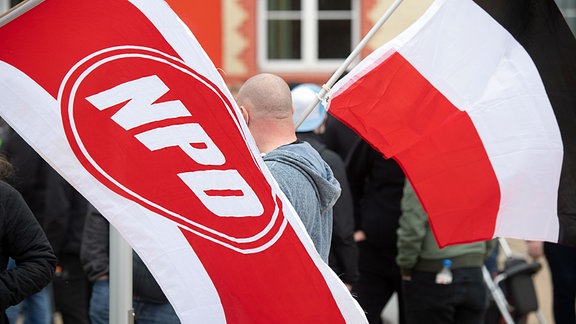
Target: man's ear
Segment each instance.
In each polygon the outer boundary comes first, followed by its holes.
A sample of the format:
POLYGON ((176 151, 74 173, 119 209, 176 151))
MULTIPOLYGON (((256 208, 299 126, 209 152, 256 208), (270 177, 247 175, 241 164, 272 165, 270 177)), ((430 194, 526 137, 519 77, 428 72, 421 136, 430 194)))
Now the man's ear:
POLYGON ((240 105, 239 107, 241 111, 241 113, 244 119, 246 124, 248 125, 249 123, 249 115, 247 110, 244 106, 240 105))

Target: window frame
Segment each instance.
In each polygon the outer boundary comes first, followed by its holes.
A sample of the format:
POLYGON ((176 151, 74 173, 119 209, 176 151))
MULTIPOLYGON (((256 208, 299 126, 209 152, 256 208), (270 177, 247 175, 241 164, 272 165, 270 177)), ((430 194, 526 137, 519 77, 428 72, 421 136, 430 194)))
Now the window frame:
MULTIPOLYGON (((335 70, 343 63, 346 58, 338 59, 318 59, 318 22, 320 18, 318 7, 318 1, 301 0, 301 11, 291 12, 275 12, 267 10, 267 0, 258 0, 257 5, 257 64, 261 70, 279 72, 292 72, 296 73, 309 72, 330 72, 335 70), (288 19, 301 19, 301 28, 302 32, 301 47, 301 59, 270 59, 267 57, 268 53, 268 46, 267 23, 269 18, 288 19)), ((339 11, 335 10, 327 11, 323 11, 322 19, 326 19, 326 17, 338 19, 350 19, 351 23, 351 37, 350 52, 359 43, 360 27, 360 5, 359 0, 350 0, 351 4, 351 11, 339 11)))

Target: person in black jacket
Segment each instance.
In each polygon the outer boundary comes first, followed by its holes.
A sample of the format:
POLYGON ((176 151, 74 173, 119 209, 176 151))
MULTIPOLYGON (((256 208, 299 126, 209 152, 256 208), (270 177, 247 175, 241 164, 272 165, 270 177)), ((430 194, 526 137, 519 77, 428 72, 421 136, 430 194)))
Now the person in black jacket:
POLYGON ((405 322, 400 270, 395 261, 397 253, 397 231, 401 214, 401 203, 405 181, 405 176, 399 165, 393 159, 385 159, 382 155, 363 140, 359 139, 350 153, 346 162, 348 175, 354 201, 356 230, 355 236, 360 252, 359 262, 360 272, 360 279, 354 290, 357 294, 359 303, 366 312, 370 324, 382 323, 381 313, 393 294, 397 293, 399 305, 398 309, 400 324, 405 322))
POLYGON ((53 285, 55 308, 61 315, 64 324, 89 324, 88 307, 90 292, 90 285, 80 262, 80 250, 87 206, 88 202, 79 192, 54 170, 51 167, 46 180, 46 194, 45 227, 46 234, 58 259, 58 263, 53 285))
POLYGON ((0 324, 7 323, 5 312, 7 307, 18 304, 26 297, 39 291, 49 284, 54 274, 56 262, 56 258, 48 241, 41 227, 22 197, 16 190, 4 181, 11 173, 11 166, 5 158, 0 157, 0 270, 0 310, 2 314, 0 318, 0 324), (9 270, 6 269, 9 257, 16 261, 16 267, 9 270))
MULTIPOLYGON (((45 160, 16 132, 8 127, 3 129, 3 144, 0 149, 14 168, 14 175, 9 182, 22 196, 43 229, 44 227, 45 194, 46 190, 46 178, 47 174, 51 168, 45 160)), ((26 298, 19 304, 11 307, 7 309, 6 313, 11 323, 15 323, 19 317, 23 319, 23 324, 51 324, 53 320, 53 302, 51 284, 47 287, 36 293, 26 298)), ((14 259, 9 260, 9 268, 14 266, 14 259)))
POLYGON ((381 313, 393 294, 397 293, 399 306, 398 310, 400 323, 405 323, 400 271, 395 262, 397 251, 396 247, 398 222, 401 214, 401 202, 405 179, 404 173, 394 160, 385 158, 352 130, 352 129, 330 115, 326 122, 326 129, 324 135, 326 145, 340 155, 345 161, 348 178, 354 201, 355 238, 359 249, 359 260, 360 278, 353 291, 366 314, 370 324, 382 324, 381 313))
MULTIPOLYGON (((340 156, 333 151, 327 148, 323 141, 322 135, 327 114, 323 104, 319 104, 296 130, 298 140, 308 142, 314 149, 318 151, 323 160, 330 166, 341 187, 341 194, 333 208, 333 227, 329 259, 329 265, 350 290, 359 279, 358 262, 358 249, 354 237, 354 218, 352 197, 348 182, 344 163, 340 156)), ((295 86, 291 91, 294 109, 293 120, 297 122, 314 99, 316 94, 320 91, 320 87, 313 84, 303 84, 295 86)))
MULTIPOLYGON (((89 204, 85 223, 81 253, 81 258, 84 269, 89 279, 93 284, 92 295, 90 303, 90 318, 93 324, 109 324, 109 223, 93 205, 89 204)), ((180 323, 179 318, 158 284, 146 266, 137 254, 133 252, 133 303, 135 316, 134 323, 159 324, 173 324, 180 323)))

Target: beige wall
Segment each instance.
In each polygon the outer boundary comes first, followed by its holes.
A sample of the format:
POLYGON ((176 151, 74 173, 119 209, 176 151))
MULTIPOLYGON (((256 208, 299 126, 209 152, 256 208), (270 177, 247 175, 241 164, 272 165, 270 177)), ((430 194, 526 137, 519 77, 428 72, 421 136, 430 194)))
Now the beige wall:
MULTIPOLYGON (((404 0, 372 39, 367 46, 367 50, 370 52, 377 48, 407 28, 422 15, 433 1, 431 0, 404 0)), ((367 8, 366 16, 367 22, 370 27, 373 26, 393 3, 393 0, 376 0, 374 4, 369 8, 367 8)))
POLYGON ((242 53, 250 46, 254 46, 249 44, 249 40, 244 37, 241 32, 243 25, 249 17, 244 8, 238 0, 223 0, 223 4, 222 8, 223 12, 223 58, 222 56, 224 72, 230 76, 243 76, 249 73, 248 68, 242 60, 242 53))

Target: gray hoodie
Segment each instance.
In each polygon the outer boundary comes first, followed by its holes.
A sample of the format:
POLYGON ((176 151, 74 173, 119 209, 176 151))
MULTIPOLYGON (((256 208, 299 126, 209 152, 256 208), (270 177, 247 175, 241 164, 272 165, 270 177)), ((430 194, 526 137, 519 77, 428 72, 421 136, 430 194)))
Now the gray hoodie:
POLYGON ((307 142, 297 142, 277 148, 262 157, 281 189, 293 206, 303 223, 316 248, 323 259, 327 264, 332 232, 332 208, 340 194, 340 186, 329 167, 315 150, 307 142))

